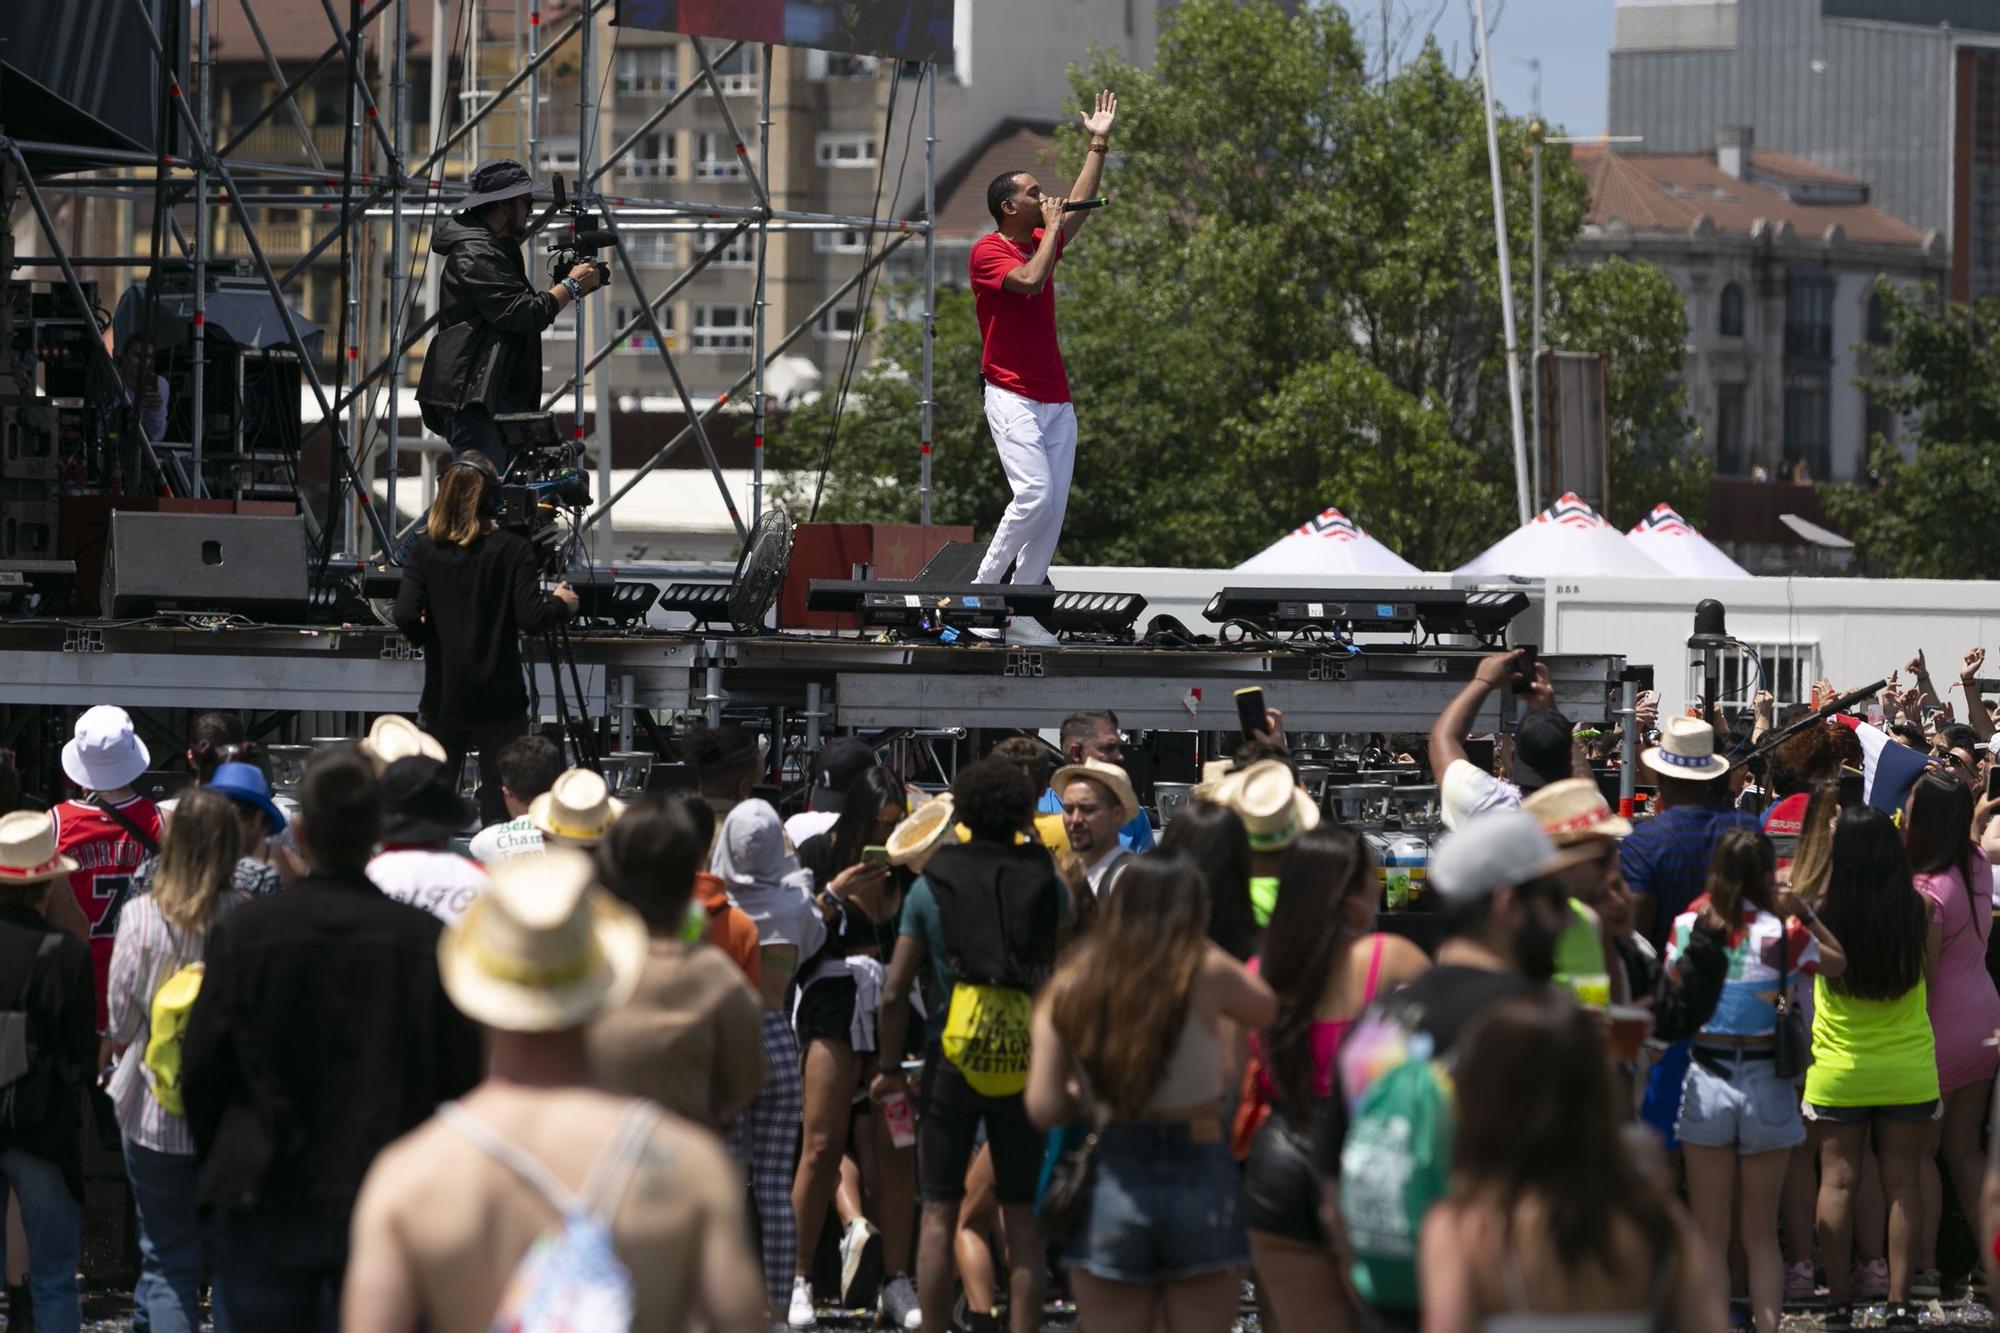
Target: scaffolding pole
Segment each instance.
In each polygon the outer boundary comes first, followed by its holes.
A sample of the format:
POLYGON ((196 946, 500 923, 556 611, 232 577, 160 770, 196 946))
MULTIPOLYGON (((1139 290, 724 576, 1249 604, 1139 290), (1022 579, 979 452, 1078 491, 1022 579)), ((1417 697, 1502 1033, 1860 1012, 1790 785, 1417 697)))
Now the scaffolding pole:
MULTIPOLYGON (((753 367, 755 378, 753 394, 753 430, 752 523, 760 520, 763 510, 767 399, 766 392, 767 279, 769 255, 770 209, 765 207, 757 220, 757 248, 753 314, 753 367)), ((769 178, 769 143, 772 129, 773 47, 767 43, 761 49, 761 67, 765 74, 761 82, 757 172, 760 179, 769 178)))
POLYGON ((937 76, 934 68, 929 71, 927 103, 927 127, 924 182, 924 296, 922 354, 922 399, 920 407, 920 439, 919 517, 921 526, 929 527, 932 514, 932 476, 934 433, 934 350, 936 275, 935 227, 936 223, 935 156, 937 137, 937 76))
MULTIPOLYGON (((203 469, 206 407, 206 282, 210 224, 206 206, 207 176, 205 161, 195 173, 194 250, 192 262, 193 308, 191 319, 191 416, 188 482, 191 496, 202 497, 206 492, 203 469)), ((196 115, 205 143, 211 133, 213 66, 210 57, 210 0, 197 0, 198 20, 196 115)), ((159 135, 164 142, 167 126, 159 126, 159 135)), ((149 283, 158 283, 158 273, 149 275, 149 283)))

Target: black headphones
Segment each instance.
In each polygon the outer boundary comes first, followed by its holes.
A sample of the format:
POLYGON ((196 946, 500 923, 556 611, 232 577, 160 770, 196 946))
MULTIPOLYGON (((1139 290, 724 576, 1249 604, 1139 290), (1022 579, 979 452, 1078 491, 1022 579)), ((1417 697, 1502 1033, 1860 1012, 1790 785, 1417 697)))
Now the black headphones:
POLYGON ((439 473, 439 482, 454 471, 464 469, 477 473, 481 480, 481 486, 478 512, 482 517, 497 519, 501 511, 501 497, 499 483, 489 470, 461 455, 439 473))

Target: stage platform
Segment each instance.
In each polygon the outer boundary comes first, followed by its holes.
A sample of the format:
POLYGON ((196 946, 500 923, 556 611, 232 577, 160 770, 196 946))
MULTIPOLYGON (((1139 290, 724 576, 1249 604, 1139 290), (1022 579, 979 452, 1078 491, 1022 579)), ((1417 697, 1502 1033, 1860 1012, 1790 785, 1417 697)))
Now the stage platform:
MULTIPOLYGON (((1424 731, 1469 677, 1486 649, 1272 644, 1184 648, 1076 645, 1030 649, 788 634, 579 633, 571 639, 586 712, 597 717, 620 704, 646 708, 657 717, 731 707, 780 707, 828 728, 1043 728, 1078 708, 1111 708, 1129 730, 1227 730, 1236 727, 1232 690, 1260 684, 1293 732, 1424 731)), ((130 708, 413 712, 421 686, 422 658, 392 629, 377 626, 291 627, 197 618, 130 621, 0 620, 0 705, 83 706, 111 701, 130 708)), ((1574 721, 1608 721, 1617 705, 1622 656, 1547 657, 1561 709, 1574 721)), ((1510 729, 1517 701, 1500 693, 1483 710, 1478 729, 1510 729)), ((554 695, 546 664, 536 664, 543 711, 553 717, 554 695)))

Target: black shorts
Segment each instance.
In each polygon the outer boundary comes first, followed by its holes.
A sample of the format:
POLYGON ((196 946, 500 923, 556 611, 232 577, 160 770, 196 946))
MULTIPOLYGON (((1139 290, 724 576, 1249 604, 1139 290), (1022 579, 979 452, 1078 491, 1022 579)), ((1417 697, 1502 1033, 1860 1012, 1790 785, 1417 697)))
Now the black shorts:
POLYGON ((825 977, 808 985, 799 1000, 795 1017, 796 1036, 802 1048, 814 1039, 847 1044, 852 1042, 852 1027, 857 996, 857 984, 851 976, 838 975, 825 977))
POLYGON ((1244 1222, 1247 1229, 1316 1245, 1325 1242, 1320 1213, 1322 1191, 1319 1177, 1312 1161, 1309 1141, 1291 1133, 1283 1116, 1274 1109, 1255 1137, 1244 1166, 1243 1188, 1244 1222))
POLYGON ((991 1099, 972 1090, 960 1073, 934 1047, 928 1050, 920 1088, 917 1134, 919 1199, 927 1203, 959 1202, 965 1194, 965 1176, 975 1153, 982 1121, 992 1154, 997 1202, 1008 1205, 1031 1205, 1034 1201, 1046 1139, 1028 1120, 1022 1095, 991 1099))

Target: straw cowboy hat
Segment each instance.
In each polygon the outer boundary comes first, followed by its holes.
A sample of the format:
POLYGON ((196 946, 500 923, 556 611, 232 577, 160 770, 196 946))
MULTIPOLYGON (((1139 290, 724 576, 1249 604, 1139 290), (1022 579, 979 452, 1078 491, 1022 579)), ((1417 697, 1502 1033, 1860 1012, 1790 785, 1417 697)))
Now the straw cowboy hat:
POLYGON ((423 756, 441 763, 447 762, 447 754, 443 744, 405 717, 388 713, 376 719, 359 748, 375 762, 379 774, 398 759, 413 756, 423 756))
POLYGON ((627 999, 636 985, 649 948, 646 927, 637 913, 595 884, 591 858, 576 849, 556 848, 538 856, 514 858, 491 868, 489 886, 441 936, 437 951, 443 988, 463 1014, 489 1028, 515 1032, 557 1031, 580 1026, 594 1015, 627 999))
POLYGON ((1683 716, 1665 718, 1661 732, 1661 745, 1646 749, 1641 756, 1641 762, 1664 777, 1702 781, 1724 777, 1731 770, 1728 761, 1714 753, 1715 732, 1708 722, 1683 716))
POLYGON ((1105 788, 1117 806, 1116 822, 1121 826, 1135 817, 1141 809, 1130 777, 1122 767, 1093 759, 1086 759, 1079 763, 1068 765, 1055 770, 1050 786, 1059 796, 1065 786, 1079 779, 1091 781, 1105 788))
POLYGON ((559 775, 550 789, 534 799, 529 808, 529 821, 543 836, 559 845, 594 846, 606 835, 625 809, 624 803, 611 797, 602 775, 587 769, 573 768, 559 775))
POLYGON ((1245 826, 1251 848, 1258 852, 1277 852, 1289 847, 1301 833, 1317 827, 1321 818, 1319 807, 1285 763, 1276 759, 1259 761, 1223 780, 1212 799, 1235 810, 1245 826))
POLYGON ((149 750, 136 735, 132 720, 123 708, 100 704, 85 711, 76 722, 73 738, 62 747, 61 760, 64 773, 77 785, 92 792, 114 792, 136 781, 150 766, 149 750))
POLYGON ((1189 798, 1215 802, 1222 787, 1234 773, 1235 767, 1233 760, 1227 758, 1207 761, 1203 764, 1199 780, 1189 791, 1189 798))
POLYGON ((891 866, 906 867, 919 874, 936 849, 954 837, 954 805, 951 797, 947 792, 925 801, 896 825, 886 841, 891 866))
POLYGON ((47 812, 16 811, 0 816, 0 885, 42 882, 69 875, 78 869, 77 863, 59 852, 54 817, 47 812))
POLYGON ((1536 816, 1545 833, 1560 847, 1569 847, 1590 838, 1625 838, 1634 829, 1629 821, 1614 814, 1594 780, 1571 778, 1550 784, 1527 796, 1521 807, 1536 816))

